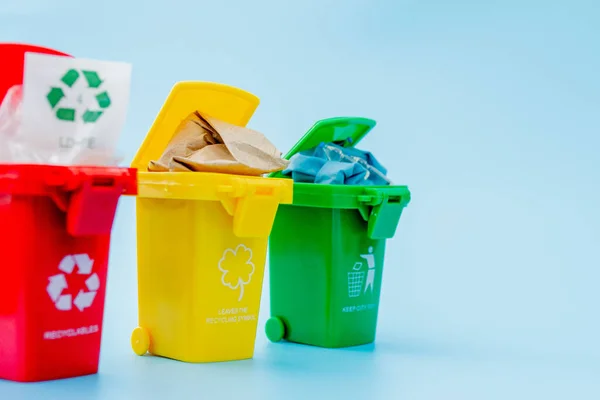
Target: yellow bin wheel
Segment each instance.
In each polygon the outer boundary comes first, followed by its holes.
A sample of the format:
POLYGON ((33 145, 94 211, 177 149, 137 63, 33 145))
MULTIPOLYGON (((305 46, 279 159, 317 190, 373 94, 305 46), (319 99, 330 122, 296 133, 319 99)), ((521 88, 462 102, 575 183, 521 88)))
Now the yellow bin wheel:
POLYGON ((150 344, 150 338, 149 333, 144 327, 138 327, 133 330, 131 337, 131 343, 132 349, 134 353, 140 356, 144 355, 148 352, 150 344))

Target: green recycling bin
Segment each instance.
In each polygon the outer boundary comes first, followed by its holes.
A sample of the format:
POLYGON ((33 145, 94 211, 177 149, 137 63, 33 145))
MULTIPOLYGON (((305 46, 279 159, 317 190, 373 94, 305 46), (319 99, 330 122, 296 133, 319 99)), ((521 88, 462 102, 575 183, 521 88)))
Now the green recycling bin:
MULTIPOLYGON (((410 200, 410 190, 405 186, 368 186, 295 183, 293 204, 279 206, 269 243, 270 302, 271 316, 265 326, 266 336, 275 343, 281 340, 330 348, 346 347, 372 343, 375 339, 386 243, 386 239, 393 237, 403 210, 410 200)), ((299 152, 313 148, 323 142, 332 143, 348 147, 356 145, 376 124, 371 119, 339 117, 318 121, 284 158, 288 159, 299 152)), ((284 177, 280 172, 271 176, 284 177)))

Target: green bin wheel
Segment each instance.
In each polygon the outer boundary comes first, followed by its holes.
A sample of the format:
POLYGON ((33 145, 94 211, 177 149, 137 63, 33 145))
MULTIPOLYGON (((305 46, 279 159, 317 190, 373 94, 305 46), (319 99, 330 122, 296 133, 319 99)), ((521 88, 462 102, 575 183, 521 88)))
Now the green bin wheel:
POLYGON ((282 320, 278 317, 272 317, 267 320, 265 327, 265 332, 268 339, 272 342, 278 342, 282 340, 285 336, 285 326, 282 320))

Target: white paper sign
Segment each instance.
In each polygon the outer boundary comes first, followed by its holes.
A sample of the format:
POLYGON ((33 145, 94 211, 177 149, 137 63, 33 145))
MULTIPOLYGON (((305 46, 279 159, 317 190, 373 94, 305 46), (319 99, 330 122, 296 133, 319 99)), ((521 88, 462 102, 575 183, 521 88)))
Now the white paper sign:
POLYGON ((25 58, 23 93, 18 140, 28 153, 33 152, 33 158, 52 164, 80 165, 85 164, 108 165, 115 160, 117 143, 125 122, 130 93, 131 65, 127 63, 99 61, 33 53, 26 53, 25 58))

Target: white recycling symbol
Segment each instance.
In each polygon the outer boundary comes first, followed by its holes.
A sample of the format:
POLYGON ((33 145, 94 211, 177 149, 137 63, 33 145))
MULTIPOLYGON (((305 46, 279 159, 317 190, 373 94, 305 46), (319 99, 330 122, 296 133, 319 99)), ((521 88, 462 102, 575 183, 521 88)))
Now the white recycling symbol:
POLYGON ((74 255, 68 255, 63 258, 57 268, 63 272, 49 277, 49 283, 47 287, 47 292, 58 310, 64 311, 68 311, 72 309, 73 305, 81 311, 91 306, 98 290, 100 286, 99 276, 91 271, 95 260, 90 259, 88 254, 76 254, 74 255), (61 294, 68 286, 65 274, 72 274, 77 265, 77 273, 81 275, 90 275, 85 282, 88 292, 80 290, 73 300, 71 294, 61 294))

